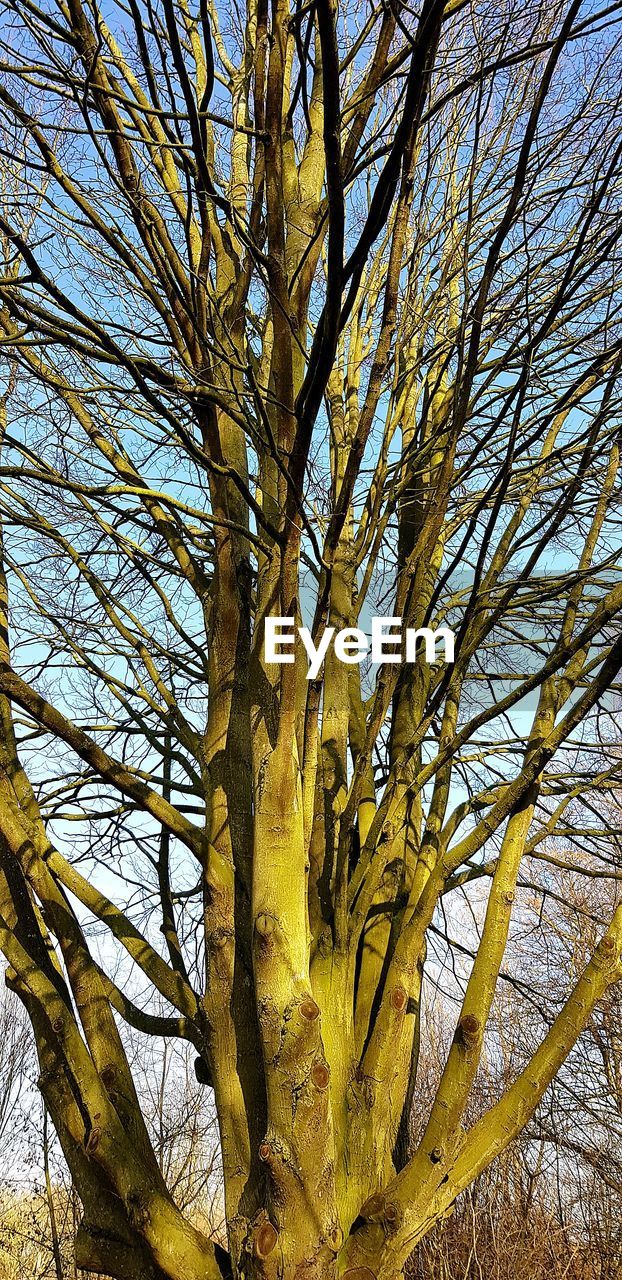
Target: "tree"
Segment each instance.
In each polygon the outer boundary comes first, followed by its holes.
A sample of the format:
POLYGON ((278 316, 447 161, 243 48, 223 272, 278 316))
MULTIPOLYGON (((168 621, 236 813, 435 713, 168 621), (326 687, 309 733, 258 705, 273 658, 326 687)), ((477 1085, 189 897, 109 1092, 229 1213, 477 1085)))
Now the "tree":
MULTIPOLYGON (((73 1252, 79 1214, 76 1192, 30 1072, 33 1058, 29 1023, 15 995, 0 992, 0 1079, 2 1090, 2 1122, 0 1129, 0 1270, 3 1280, 79 1280, 73 1252)), ((209 1230, 222 1234, 222 1191, 213 1107, 206 1107, 204 1092, 192 1069, 192 1049, 183 1041, 152 1037, 147 1041, 131 1028, 124 1027, 124 1040, 144 1118, 160 1165, 178 1206, 209 1230)))
POLYGON ((620 770, 611 747, 622 657, 619 522, 621 154, 619 4, 424 1, 418 11, 395 0, 378 5, 189 1, 7 0, 2 31, 2 343, 6 377, 2 426, 0 945, 36 1035, 41 1089, 83 1207, 77 1264, 127 1280, 195 1280, 226 1275, 304 1280, 383 1280, 400 1275, 411 1251, 529 1119, 600 999, 621 975, 622 912, 618 907, 526 1065, 479 1120, 465 1128, 524 867, 564 840, 561 868, 612 872, 617 822, 600 818, 620 770), (215 1096, 223 1163, 229 1250, 215 1244, 175 1203, 146 1128, 118 1020, 148 1036, 182 1038, 195 1048, 197 1077, 215 1096), (435 1098, 413 1148, 422 983, 438 973, 426 947, 487 889, 485 914, 435 1098), (453 663, 418 647, 415 662, 346 663, 331 648, 314 679, 300 638, 291 663, 266 662, 266 619, 306 619, 317 642, 324 628, 367 626, 372 612, 456 633, 453 663))

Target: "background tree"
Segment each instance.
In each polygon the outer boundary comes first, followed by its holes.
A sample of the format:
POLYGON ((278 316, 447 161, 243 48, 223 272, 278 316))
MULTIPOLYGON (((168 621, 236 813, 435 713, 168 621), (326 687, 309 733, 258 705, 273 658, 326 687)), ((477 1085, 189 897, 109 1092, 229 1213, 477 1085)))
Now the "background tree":
POLYGON ((128 1280, 234 1276, 374 1280, 399 1276, 414 1248, 525 1125, 621 969, 622 911, 614 905, 593 950, 555 1003, 544 989, 534 1011, 532 1051, 482 1116, 468 1124, 508 938, 521 923, 524 868, 551 858, 551 842, 567 840, 557 870, 616 875, 618 822, 607 798, 616 789, 620 761, 612 746, 622 648, 619 619, 620 122, 619 6, 588 3, 371 5, 212 4, 15 0, 3 6, 1 330, 6 371, 0 480, 3 550, 0 692, 0 945, 36 1036, 41 1088, 83 1206, 78 1265, 128 1280), (229 1249, 214 1244, 174 1199, 146 1123, 118 1019, 146 1035, 189 1041, 200 1081, 214 1092, 222 1153, 229 1249), (307 616, 314 631, 364 622, 373 611, 456 630, 456 661, 357 667, 329 657, 313 681, 300 643, 292 665, 268 666, 263 645, 266 616, 307 616), (439 980, 431 943, 457 925, 469 967, 432 1104, 416 1087, 424 973, 439 980))

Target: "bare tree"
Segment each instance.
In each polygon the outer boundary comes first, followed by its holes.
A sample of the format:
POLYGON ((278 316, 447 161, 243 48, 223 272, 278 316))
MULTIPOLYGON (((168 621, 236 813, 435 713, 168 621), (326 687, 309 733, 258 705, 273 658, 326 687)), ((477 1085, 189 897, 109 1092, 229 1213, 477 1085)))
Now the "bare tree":
POLYGON ((14 996, 7 993, 0 1002, 0 1161, 6 1162, 12 1147, 17 1119, 16 1110, 25 1085, 28 1063, 31 1052, 29 1027, 20 1005, 14 996))
MULTIPOLYGON (((32 1046, 28 1022, 16 997, 7 993, 0 1001, 0 1084, 3 1100, 3 1141, 0 1145, 0 1276, 5 1280, 77 1280, 75 1249, 78 1226, 75 1195, 59 1146, 31 1078, 32 1046)), ((181 1040, 146 1038, 127 1025, 123 1030, 124 1047, 131 1066, 142 1111, 161 1168, 178 1206, 210 1235, 227 1238, 223 1228, 221 1171, 219 1164, 215 1113, 213 1107, 205 1104, 205 1092, 192 1070, 193 1050, 181 1040)))
POLYGON ((1 331, 6 372, 0 477, 3 551, 0 693, 0 944, 35 1031, 42 1091, 83 1206, 78 1265, 128 1280, 195 1280, 226 1275, 294 1280, 388 1280, 528 1120, 621 968, 622 912, 614 912, 519 1070, 480 1119, 467 1123, 523 872, 564 842, 560 871, 585 866, 616 879, 620 862, 607 800, 620 772, 612 742, 621 658, 619 549, 621 76, 619 4, 437 1, 356 5, 168 0, 10 0, 3 4, 1 331), (219 1117, 228 1237, 226 1251, 177 1204, 142 1113, 118 1018, 148 1035, 189 1041, 219 1117), (427 951, 486 891, 485 914, 474 946, 468 926, 450 953, 466 960, 462 994, 433 1100, 424 1117, 416 1083, 423 973, 439 978, 427 951), (420 644, 375 665, 362 657, 370 614, 401 618, 404 629, 455 632, 454 662, 420 644), (315 645, 327 627, 351 631, 315 670, 299 633, 287 663, 268 662, 265 624, 275 617, 306 621, 315 645))

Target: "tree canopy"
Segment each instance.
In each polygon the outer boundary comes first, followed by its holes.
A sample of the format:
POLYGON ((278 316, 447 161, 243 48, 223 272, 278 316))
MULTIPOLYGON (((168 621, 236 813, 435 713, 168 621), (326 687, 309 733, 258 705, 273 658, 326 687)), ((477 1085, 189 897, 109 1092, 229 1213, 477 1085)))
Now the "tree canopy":
POLYGON ((394 1280, 417 1245, 530 1118, 621 968, 619 769, 620 622, 621 92, 620 4, 440 0, 400 3, 179 0, 3 0, 0 35, 1 209, 0 339, 4 386, 0 427, 0 946, 35 1033, 43 1094, 84 1210, 76 1251, 80 1267, 128 1280, 265 1277, 269 1280, 394 1280), (229 1246, 214 1245, 178 1206, 154 1155, 126 1051, 123 1023, 147 1036, 187 1040, 218 1112, 229 1246), (283 666, 265 661, 265 619, 288 616, 312 629, 368 627, 371 614, 455 632, 455 660, 347 664, 332 651, 311 680, 303 644, 283 666), (607 915, 574 983, 551 984, 557 948, 546 907, 580 876, 606 882, 607 915), (529 993, 525 1063, 475 1121, 468 1110, 484 1055, 495 1052, 495 1000, 504 980, 529 993), (429 985, 452 973, 457 1007, 431 1108, 418 1111, 417 1067, 429 985), (503 969, 514 930, 531 929, 544 979, 503 969))

